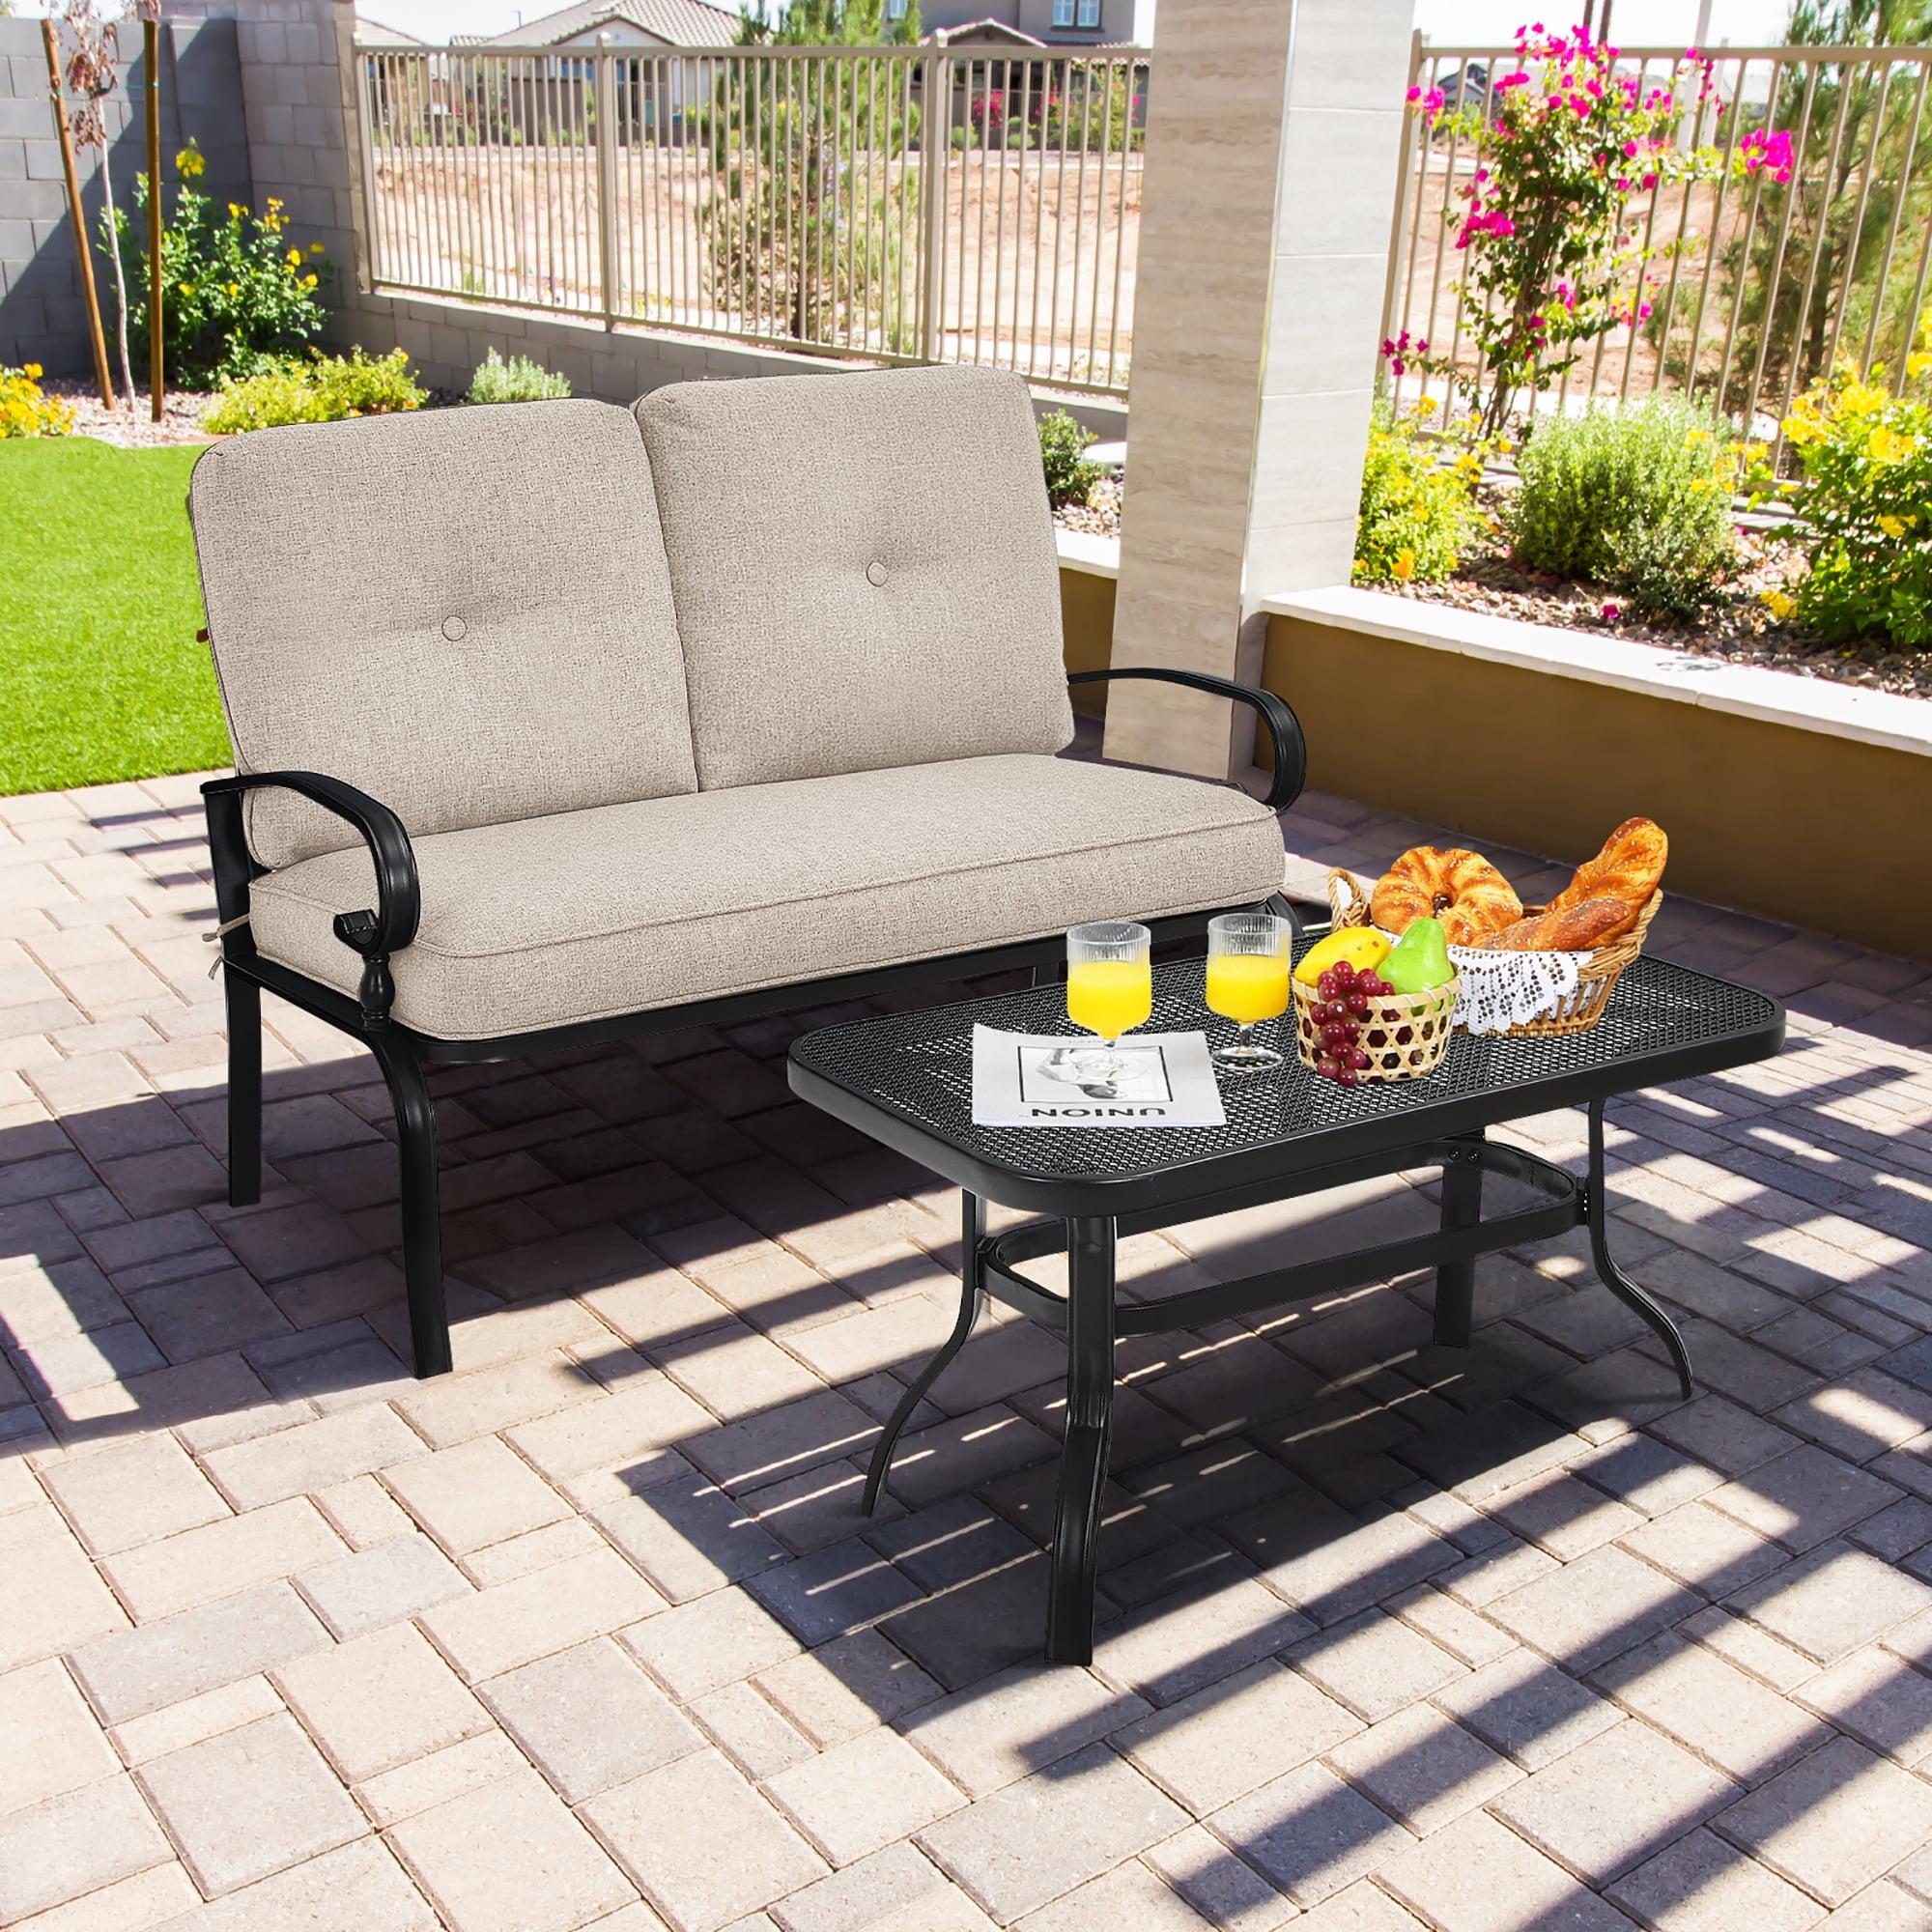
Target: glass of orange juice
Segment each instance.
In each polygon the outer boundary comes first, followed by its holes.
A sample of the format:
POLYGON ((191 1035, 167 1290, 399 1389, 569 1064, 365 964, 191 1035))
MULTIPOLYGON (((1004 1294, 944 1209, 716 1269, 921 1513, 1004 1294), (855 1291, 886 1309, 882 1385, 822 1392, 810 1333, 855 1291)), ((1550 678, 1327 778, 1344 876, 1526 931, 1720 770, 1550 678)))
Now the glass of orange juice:
POLYGON ((1209 921, 1206 986, 1207 1005, 1214 1012, 1236 1022, 1240 1030, 1237 1040, 1213 1049, 1214 1063, 1234 1071, 1279 1067, 1284 1058, 1278 1050, 1252 1041, 1249 1031, 1256 1023, 1283 1015, 1290 1003, 1290 976, 1293 928, 1288 919, 1265 913, 1233 913, 1209 921))
POLYGON ((1069 1020, 1100 1037, 1103 1051, 1084 1051, 1074 1056, 1078 1073, 1090 1080, 1110 1080, 1121 1072, 1121 1058, 1111 1050, 1122 1035, 1147 1022, 1151 1010, 1151 934, 1147 926, 1129 922, 1099 922, 1076 926, 1067 933, 1066 1005, 1069 1020))

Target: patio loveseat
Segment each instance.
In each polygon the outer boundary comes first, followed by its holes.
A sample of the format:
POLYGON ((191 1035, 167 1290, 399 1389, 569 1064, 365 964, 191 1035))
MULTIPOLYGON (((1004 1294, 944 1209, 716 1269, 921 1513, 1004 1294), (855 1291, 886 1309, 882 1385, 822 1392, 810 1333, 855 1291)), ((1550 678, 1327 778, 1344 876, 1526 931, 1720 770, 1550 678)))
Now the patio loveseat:
POLYGON ((397 1115, 406 1282, 417 1375, 448 1369, 429 1064, 484 1062, 861 996, 891 985, 1051 962, 1067 924, 1138 915, 1166 936, 1280 894, 1284 858, 1274 812, 1299 792, 1305 758, 1293 716, 1272 696, 1191 673, 1124 668, 1081 676, 1160 678, 1253 705, 1272 737, 1274 778, 1264 802, 1236 787, 1056 756, 1071 740, 1054 538, 1026 387, 1003 374, 956 367, 685 384, 656 390, 631 412, 591 401, 544 402, 262 431, 212 446, 195 467, 189 497, 209 628, 239 774, 205 784, 229 1017, 229 1196, 242 1206, 261 1196, 262 988, 367 1043, 384 1071, 397 1115))

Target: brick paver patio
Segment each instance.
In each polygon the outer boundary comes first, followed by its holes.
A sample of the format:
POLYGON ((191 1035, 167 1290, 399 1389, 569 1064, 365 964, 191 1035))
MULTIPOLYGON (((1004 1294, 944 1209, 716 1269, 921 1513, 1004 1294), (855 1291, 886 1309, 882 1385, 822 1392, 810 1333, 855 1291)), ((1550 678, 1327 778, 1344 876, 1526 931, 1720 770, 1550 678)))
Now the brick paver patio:
MULTIPOLYGON (((1061 1345, 1014 1318, 994 1321, 937 1386, 875 1522, 855 1512, 865 1453, 900 1384, 950 1325, 958 1222, 947 1191, 788 1098, 782 1021, 438 1077, 459 1374, 423 1385, 405 1374, 388 1102, 365 1054, 270 1000, 269 1187, 257 1208, 223 1206, 220 999, 207 977, 212 903, 192 779, 0 801, 0 1924, 55 1932, 461 1929, 465 1932, 804 1932, 1240 1928, 1240 1932, 1588 1932, 1634 1923, 1701 1932, 1908 1932, 1932 1917, 1932 980, 1924 967, 1673 900, 1653 946, 1788 997, 1793 1039, 1776 1064, 1632 1099, 1612 1115, 1621 1252, 1686 1319, 1701 1392, 1681 1404, 1654 1347, 1566 1246, 1483 1264, 1474 1350, 1431 1348, 1426 1280, 1386 1284, 1285 1317, 1126 1346, 1095 1667, 1037 1663, 1061 1345)), ((1127 1242, 1131 1272, 1165 1286, 1246 1271, 1279 1238, 1349 1240, 1423 1204, 1400 1181, 1307 1206, 1127 1242)), ((1375 867, 1424 830, 1318 796, 1286 823, 1298 884, 1335 861, 1375 867)), ((1580 1155, 1579 1117, 1524 1122, 1539 1148, 1580 1155)))

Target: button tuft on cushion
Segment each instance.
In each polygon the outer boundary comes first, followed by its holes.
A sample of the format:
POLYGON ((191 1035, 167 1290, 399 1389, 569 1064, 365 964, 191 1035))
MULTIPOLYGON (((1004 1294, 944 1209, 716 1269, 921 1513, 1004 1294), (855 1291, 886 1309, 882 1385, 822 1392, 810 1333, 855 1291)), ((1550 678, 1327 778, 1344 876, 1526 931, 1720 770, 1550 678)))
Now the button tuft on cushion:
POLYGON ((451 642, 460 641, 467 634, 467 625, 460 616, 451 615, 444 619, 440 628, 445 639, 451 642))
POLYGON ((881 561, 873 560, 867 566, 866 574, 869 582, 875 586, 883 586, 889 578, 887 568, 881 561))

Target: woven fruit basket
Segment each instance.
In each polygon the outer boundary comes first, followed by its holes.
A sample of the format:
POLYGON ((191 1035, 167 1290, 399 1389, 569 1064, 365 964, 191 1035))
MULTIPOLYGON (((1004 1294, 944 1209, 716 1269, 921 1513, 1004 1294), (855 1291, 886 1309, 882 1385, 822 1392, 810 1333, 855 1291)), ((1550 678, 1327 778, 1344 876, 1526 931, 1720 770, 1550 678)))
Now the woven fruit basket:
MULTIPOLYGON (((1554 1037, 1587 1031, 1602 1017, 1618 979, 1641 953, 1644 938, 1662 902, 1662 891, 1652 894, 1630 931, 1589 952, 1563 955, 1514 953, 1452 947, 1459 973, 1474 982, 1492 961, 1496 971, 1508 971, 1511 962, 1536 958, 1577 960, 1576 984, 1533 1017, 1492 1029, 1492 1033, 1518 1037, 1554 1037)), ((1370 926, 1369 894, 1360 881, 1345 870, 1335 869, 1328 874, 1328 895, 1335 927, 1370 926)), ((1546 907, 1524 906, 1524 917, 1538 916, 1546 907)))
MULTIPOLYGON (((1367 1014, 1351 1015, 1348 1023, 1356 1029, 1354 1049, 1367 1065, 1352 1068, 1353 1084, 1416 1079, 1430 1074, 1441 1060, 1450 1038, 1461 981, 1454 978, 1443 984, 1413 995, 1394 992, 1366 997, 1367 1014)), ((1296 979, 1291 981, 1297 1051, 1302 1064, 1313 1071, 1322 1048, 1323 1024, 1315 1017, 1317 1009, 1330 1004, 1319 988, 1296 979)))

